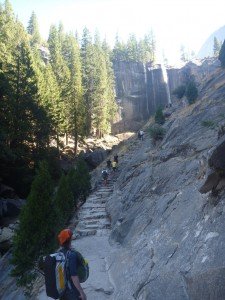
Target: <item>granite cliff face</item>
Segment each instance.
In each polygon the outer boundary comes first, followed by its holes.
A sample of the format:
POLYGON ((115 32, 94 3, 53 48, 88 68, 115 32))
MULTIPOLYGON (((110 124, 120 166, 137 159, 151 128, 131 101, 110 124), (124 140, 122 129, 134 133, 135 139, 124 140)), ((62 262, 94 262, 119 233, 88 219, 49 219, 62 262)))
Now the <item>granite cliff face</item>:
POLYGON ((135 130, 139 129, 141 124, 148 119, 151 114, 152 116, 159 106, 165 107, 169 101, 169 96, 166 83, 163 74, 163 72, 160 66, 153 68, 143 64, 135 62, 118 61, 114 63, 114 70, 116 86, 116 93, 117 101, 120 107, 120 110, 117 122, 113 126, 113 132, 116 133, 128 130, 135 130))
POLYGON ((179 86, 187 83, 191 79, 195 79, 200 91, 204 85, 211 73, 216 71, 219 65, 219 61, 215 60, 215 58, 210 58, 200 61, 190 62, 180 69, 176 68, 172 68, 165 70, 159 65, 144 64, 135 62, 128 62, 124 61, 114 62, 114 70, 116 86, 116 92, 117 102, 120 108, 117 120, 112 127, 113 134, 126 131, 137 131, 159 107, 164 108, 175 101, 173 96, 173 91, 179 86))
MULTIPOLYGON (((219 129, 225 121, 225 105, 224 101, 225 89, 225 72, 218 68, 213 71, 205 84, 201 87, 200 98, 194 105, 179 109, 171 115, 164 126, 167 133, 160 145, 153 146, 148 135, 143 143, 134 139, 120 150, 120 166, 121 172, 107 205, 112 222, 111 244, 115 246, 108 258, 109 272, 115 288, 114 299, 119 300, 129 299, 160 300, 201 300, 205 299, 216 300, 225 299, 225 287, 224 283, 225 271, 225 191, 223 185, 216 195, 209 192, 202 195, 199 191, 206 181, 212 160, 218 165, 218 154, 225 148, 225 144, 222 140, 225 132, 218 136, 219 129)), ((222 177, 224 176, 223 159, 221 161, 222 177)))

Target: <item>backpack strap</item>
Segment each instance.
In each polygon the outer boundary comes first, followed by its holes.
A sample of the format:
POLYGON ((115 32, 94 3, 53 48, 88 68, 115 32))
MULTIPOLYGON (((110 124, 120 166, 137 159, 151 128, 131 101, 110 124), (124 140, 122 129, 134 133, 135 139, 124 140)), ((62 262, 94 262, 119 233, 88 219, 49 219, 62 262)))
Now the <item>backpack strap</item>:
POLYGON ((72 288, 70 280, 72 280, 68 277, 70 277, 69 274, 69 258, 71 251, 72 250, 68 250, 66 253, 65 258, 65 267, 66 275, 67 287, 71 290, 72 288))

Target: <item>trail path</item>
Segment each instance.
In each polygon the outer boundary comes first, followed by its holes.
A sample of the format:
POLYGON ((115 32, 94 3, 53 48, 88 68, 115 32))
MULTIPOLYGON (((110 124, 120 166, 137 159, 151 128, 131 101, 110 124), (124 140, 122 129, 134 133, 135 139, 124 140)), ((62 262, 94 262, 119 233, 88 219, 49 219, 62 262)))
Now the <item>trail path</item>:
MULTIPOLYGON (((115 173, 111 172, 109 182, 107 186, 100 184, 96 190, 91 193, 82 207, 80 207, 78 214, 78 223, 74 231, 75 240, 72 243, 72 247, 82 253, 84 257, 88 259, 90 268, 90 275, 87 281, 82 286, 87 296, 87 300, 114 300, 113 294, 114 292, 114 288, 112 280, 110 280, 109 267, 107 264, 107 258, 110 252, 112 252, 116 246, 109 245, 110 225, 110 220, 106 211, 106 203, 108 198, 113 191, 113 185, 119 176, 122 169, 126 167, 127 163, 132 159, 133 154, 137 153, 137 151, 143 151, 143 146, 144 142, 135 141, 130 146, 128 151, 122 155, 119 164, 119 170, 115 173)), ((51 300, 47 297, 43 286, 42 290, 36 300, 51 300)), ((77 221, 75 220, 71 222, 72 225, 77 221)))
MULTIPOLYGON (((82 285, 87 296, 87 300, 98 300, 113 299, 113 286, 109 279, 107 268, 106 257, 109 252, 111 247, 108 242, 110 231, 110 221, 106 212, 105 205, 107 198, 111 193, 113 189, 113 185, 111 182, 106 186, 101 186, 87 198, 86 202, 80 209, 78 213, 78 224, 74 232, 76 239, 72 242, 72 246, 77 250, 82 253, 84 257, 88 259, 90 268, 90 275, 87 281, 82 285)), ((44 300, 51 299, 46 296, 44 286, 37 299, 40 300, 44 300)))

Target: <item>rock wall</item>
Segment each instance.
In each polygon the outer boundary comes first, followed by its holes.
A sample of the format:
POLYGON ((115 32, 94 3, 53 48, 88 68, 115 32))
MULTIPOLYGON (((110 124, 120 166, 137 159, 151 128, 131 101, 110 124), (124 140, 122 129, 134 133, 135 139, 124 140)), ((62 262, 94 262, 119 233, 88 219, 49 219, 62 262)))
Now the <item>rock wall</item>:
POLYGON ((147 68, 147 104, 148 102, 147 108, 148 114, 149 116, 154 114, 158 107, 164 108, 169 103, 169 99, 167 83, 165 76, 162 69, 160 65, 156 68, 147 68))
POLYGON ((141 63, 133 62, 120 61, 118 62, 114 62, 114 70, 116 86, 116 93, 117 101, 120 107, 119 115, 117 121, 113 126, 112 132, 116 133, 128 130, 135 130, 139 129, 141 124, 149 118, 149 116, 153 114, 159 106, 165 107, 168 103, 168 94, 166 84, 161 67, 151 68, 141 63))
POLYGON ((210 74, 217 71, 220 64, 214 57, 202 60, 197 60, 194 62, 188 62, 183 68, 171 68, 164 71, 160 65, 151 66, 151 64, 145 64, 134 62, 128 62, 124 61, 114 62, 114 68, 116 87, 116 92, 117 102, 119 106, 119 111, 117 120, 112 127, 112 132, 115 134, 129 130, 138 130, 149 117, 154 114, 158 107, 165 108, 170 102, 176 102, 176 98, 172 96, 174 90, 179 86, 183 84, 185 85, 190 79, 194 79, 198 86, 200 92, 203 87, 201 82, 206 82, 210 78, 210 74))
POLYGON ((223 84, 219 85, 218 80, 222 83, 225 76, 224 71, 217 74, 212 74, 211 81, 207 83, 202 100, 172 115, 164 126, 167 132, 165 138, 157 148, 152 145, 149 136, 141 143, 136 140, 131 141, 130 146, 119 154, 121 172, 114 189, 114 193, 108 201, 107 205, 112 221, 111 243, 117 247, 110 254, 108 260, 110 275, 115 287, 114 299, 119 300, 130 299, 143 300, 206 300, 220 300, 225 299, 225 287, 224 283, 225 271, 225 208, 225 192, 223 188, 216 196, 210 193, 202 194, 199 191, 207 176, 208 161, 218 144, 217 129, 224 121, 225 110, 224 97, 225 93, 223 84), (213 121, 215 125, 214 129, 204 125, 207 120, 213 121), (215 75, 217 75, 216 92, 214 82, 215 75), (218 98, 211 97, 212 89, 218 98))

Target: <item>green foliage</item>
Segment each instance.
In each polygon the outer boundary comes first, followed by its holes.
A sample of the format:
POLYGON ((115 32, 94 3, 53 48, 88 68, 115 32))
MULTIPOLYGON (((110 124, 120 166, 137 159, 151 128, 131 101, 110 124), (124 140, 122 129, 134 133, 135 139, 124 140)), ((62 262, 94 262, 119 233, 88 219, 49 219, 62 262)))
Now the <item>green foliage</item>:
POLYGON ((41 37, 39 31, 37 19, 35 12, 33 11, 28 23, 27 31, 30 36, 30 41, 31 47, 33 47, 39 45, 41 41, 41 37))
POLYGON ((215 36, 214 38, 213 53, 215 57, 218 57, 220 52, 221 47, 221 43, 219 41, 215 36))
POLYGON ((102 44, 98 36, 95 36, 95 41, 93 44, 89 32, 85 27, 83 34, 81 45, 82 69, 83 75, 83 79, 84 101, 86 105, 86 118, 85 122, 86 126, 85 130, 86 134, 95 133, 98 137, 102 137, 105 134, 110 132, 110 126, 115 113, 115 104, 114 81, 112 65, 110 61, 110 52, 106 43, 102 44))
POLYGON ((19 227, 14 237, 13 250, 13 256, 12 261, 14 268, 12 275, 17 276, 19 284, 29 286, 34 278, 33 268, 35 263, 40 255, 43 255, 52 251, 56 245, 55 244, 55 233, 54 228, 56 220, 54 217, 52 201, 53 190, 53 183, 50 176, 46 162, 41 162, 35 178, 32 184, 31 190, 26 203, 20 215, 20 220, 19 227))
POLYGON ((159 125, 157 124, 152 125, 149 129, 149 132, 152 139, 154 143, 159 140, 162 140, 165 134, 165 129, 159 125))
POLYGON ((224 69, 225 65, 225 39, 220 50, 218 59, 220 60, 221 64, 221 65, 224 69))
POLYGON ((165 122, 165 116, 164 116, 162 108, 159 107, 156 111, 155 116, 155 122, 161 125, 163 125, 165 122))
POLYGON ((156 46, 155 37, 153 31, 151 31, 145 35, 143 39, 141 39, 137 40, 135 34, 130 34, 129 39, 128 37, 127 43, 121 42, 117 34, 115 44, 113 51, 113 60, 118 61, 133 61, 146 63, 147 62, 155 62, 156 46))
POLYGON ((68 121, 68 133, 74 137, 75 145, 75 153, 77 152, 77 148, 78 142, 84 135, 85 119, 85 105, 83 96, 82 77, 82 72, 80 51, 78 43, 75 38, 71 35, 66 35, 64 41, 62 49, 63 51, 63 55, 68 67, 70 75, 68 93, 66 110, 66 114, 68 121))
POLYGON ((198 90, 195 82, 194 81, 190 81, 187 85, 185 94, 188 100, 189 104, 193 104, 197 98, 198 96, 198 90))
POLYGON ((184 94, 185 96, 186 87, 185 85, 181 85, 179 86, 173 91, 173 95, 174 95, 179 99, 183 98, 184 94))
POLYGON ((77 204, 79 197, 81 200, 85 200, 89 193, 91 189, 90 176, 87 166, 84 160, 80 158, 79 159, 76 164, 76 167, 70 170, 68 174, 68 179, 74 198, 75 202, 75 206, 77 204))
POLYGON ((0 11, 0 24, 1 28, 0 43, 1 52, 0 55, 0 117, 1 141, 4 153, 10 154, 6 156, 0 154, 0 165, 7 163, 7 167, 0 170, 0 177, 6 182, 15 188, 20 195, 27 195, 31 184, 34 172, 33 167, 39 152, 46 148, 48 144, 50 131, 49 120, 47 113, 39 103, 39 97, 37 75, 32 54, 26 33, 21 24, 15 18, 7 0, 5 4, 5 10, 0 11), (3 160, 7 157, 7 161, 3 160))
POLYGON ((56 215, 58 230, 59 231, 63 226, 72 214, 74 207, 74 199, 73 194, 71 190, 68 178, 63 174, 60 179, 58 188, 54 202, 54 203, 56 210, 56 215))
POLYGON ((214 122, 210 120, 203 120, 201 123, 202 126, 209 128, 214 129, 216 126, 214 122))

